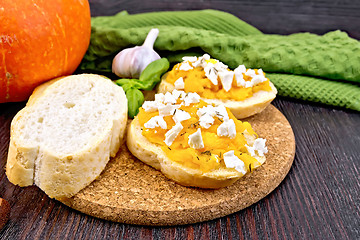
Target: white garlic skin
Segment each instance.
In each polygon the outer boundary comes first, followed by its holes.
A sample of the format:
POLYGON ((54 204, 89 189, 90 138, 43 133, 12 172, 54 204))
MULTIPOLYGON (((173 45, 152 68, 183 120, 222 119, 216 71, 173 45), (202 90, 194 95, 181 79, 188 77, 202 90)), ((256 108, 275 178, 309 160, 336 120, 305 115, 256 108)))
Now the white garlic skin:
POLYGON ((124 78, 139 78, 141 73, 146 67, 147 65, 156 60, 160 59, 160 56, 153 49, 153 45, 160 30, 156 29, 152 29, 149 33, 143 45, 125 49, 121 51, 117 54, 113 60, 112 67, 112 71, 118 76, 124 78))
POLYGON ((140 74, 146 67, 150 63, 161 58, 159 55, 151 49, 145 48, 142 46, 136 46, 136 47, 123 50, 116 55, 113 61, 112 68, 113 71, 117 76, 125 78, 139 78, 140 74))

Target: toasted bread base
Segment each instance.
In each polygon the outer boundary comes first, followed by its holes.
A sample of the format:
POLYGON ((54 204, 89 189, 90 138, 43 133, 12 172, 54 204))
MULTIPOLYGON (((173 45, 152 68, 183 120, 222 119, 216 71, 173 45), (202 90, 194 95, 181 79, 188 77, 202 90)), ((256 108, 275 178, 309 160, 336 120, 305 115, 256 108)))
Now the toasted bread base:
MULTIPOLYGON (((229 186, 244 175, 234 169, 226 168, 216 170, 204 173, 198 169, 194 169, 186 167, 168 158, 159 146, 148 141, 142 134, 141 127, 137 118, 135 118, 128 127, 127 138, 127 144, 128 148, 133 155, 143 162, 162 172, 168 178, 184 186, 196 187, 214 189, 229 186)), ((265 161, 265 157, 261 157, 263 161, 265 161)))
MULTIPOLYGON (((237 119, 242 119, 253 115, 259 113, 265 109, 271 102, 276 97, 277 91, 274 85, 270 81, 270 86, 272 90, 271 92, 265 91, 259 91, 253 94, 253 96, 242 101, 227 100, 217 99, 210 99, 202 98, 202 100, 210 104, 220 105, 224 105, 225 107, 229 108, 234 115, 237 119)), ((174 85, 166 81, 167 74, 164 74, 157 90, 160 93, 171 92, 175 89, 174 85)))

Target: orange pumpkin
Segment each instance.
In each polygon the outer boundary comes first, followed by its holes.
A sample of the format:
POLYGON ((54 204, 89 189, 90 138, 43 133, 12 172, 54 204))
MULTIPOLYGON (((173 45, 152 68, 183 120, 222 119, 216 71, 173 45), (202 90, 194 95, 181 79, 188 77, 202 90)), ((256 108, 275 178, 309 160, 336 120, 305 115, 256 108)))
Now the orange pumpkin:
POLYGON ((59 76, 72 74, 76 69, 80 63, 89 45, 91 30, 90 10, 88 0, 38 0, 34 1, 26 0, 0 0, 0 103, 7 102, 24 101, 29 97, 35 87, 41 83, 59 76))

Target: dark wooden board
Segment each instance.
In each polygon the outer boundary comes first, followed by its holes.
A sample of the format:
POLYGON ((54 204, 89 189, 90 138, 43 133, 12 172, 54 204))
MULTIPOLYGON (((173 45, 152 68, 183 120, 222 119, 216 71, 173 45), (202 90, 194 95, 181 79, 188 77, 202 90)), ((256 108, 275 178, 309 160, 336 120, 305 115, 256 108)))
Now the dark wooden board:
MULTIPOLYGON (((146 227, 110 222, 85 215, 49 198, 36 187, 22 188, 16 187, 8 182, 4 170, 9 140, 9 128, 11 119, 25 103, 0 104, 0 196, 8 200, 12 208, 10 220, 0 232, 0 239, 159 239, 360 239, 360 181, 359 177, 360 147, 360 114, 357 112, 278 97, 273 103, 286 117, 293 128, 297 145, 294 163, 284 181, 269 195, 255 204, 241 211, 212 221, 175 227, 146 227)), ((183 0, 176 1, 166 0, 149 1, 99 0, 90 0, 92 15, 109 15, 122 10, 132 13, 165 10, 183 10, 212 8, 230 12, 255 26, 266 33, 288 34, 300 31, 306 31, 322 34, 331 30, 340 29, 348 32, 350 36, 360 39, 360 1, 311 0, 307 1, 293 0, 270 1, 256 0, 252 1, 236 0, 199 1, 183 0)))

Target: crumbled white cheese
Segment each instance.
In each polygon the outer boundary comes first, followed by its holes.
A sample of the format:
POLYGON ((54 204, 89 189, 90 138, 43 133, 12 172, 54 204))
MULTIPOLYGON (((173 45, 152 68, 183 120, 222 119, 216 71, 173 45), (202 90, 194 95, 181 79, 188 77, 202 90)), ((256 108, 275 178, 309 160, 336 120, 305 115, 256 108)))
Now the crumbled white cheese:
POLYGON ((209 114, 205 114, 203 115, 199 118, 199 122, 200 126, 206 129, 210 128, 210 127, 214 122, 215 119, 209 114))
POLYGON ((197 110, 197 114, 199 117, 199 123, 201 127, 208 129, 214 122, 214 118, 215 116, 221 119, 225 120, 229 119, 229 117, 225 107, 222 105, 215 107, 211 105, 207 105, 197 110))
POLYGON ((150 128, 161 127, 162 129, 166 129, 167 127, 167 125, 165 121, 162 116, 155 116, 153 117, 144 124, 145 129, 146 128, 150 128))
POLYGON ((209 54, 205 54, 201 57, 205 60, 210 60, 210 55, 209 54))
POLYGON ((254 145, 255 150, 257 150, 259 156, 263 156, 265 155, 263 154, 268 152, 268 150, 265 144, 266 144, 266 139, 261 138, 257 138, 255 141, 253 147, 254 145))
POLYGON ((252 157, 255 157, 256 156, 255 152, 255 148, 247 145, 246 143, 245 146, 246 147, 248 152, 249 152, 252 157))
POLYGON ((172 94, 175 99, 179 99, 177 98, 182 97, 186 95, 186 93, 185 92, 180 90, 181 91, 174 89, 172 93, 172 94))
POLYGON ((245 73, 246 77, 247 76, 253 77, 257 75, 256 74, 255 70, 251 69, 248 69, 245 73))
POLYGON ((262 69, 258 69, 257 73, 258 71, 258 75, 263 75, 264 76, 265 75, 262 69))
POLYGON ((184 62, 180 64, 179 70, 188 71, 194 68, 188 63, 190 62, 184 62))
POLYGON ((186 120, 190 119, 191 117, 189 113, 185 111, 178 109, 177 110, 176 108, 175 113, 173 117, 174 122, 176 123, 186 120))
POLYGON ((245 65, 239 65, 235 70, 234 68, 234 72, 238 72, 245 73, 246 72, 246 68, 245 65))
POLYGON ((234 122, 233 119, 226 119, 222 124, 221 123, 217 129, 217 135, 220 136, 228 137, 232 139, 233 138, 236 136, 236 127, 234 122))
POLYGON ((234 70, 235 78, 236 82, 238 87, 245 87, 245 81, 243 77, 243 73, 247 72, 246 71, 246 67, 244 65, 240 65, 234 70))
POLYGON ((188 142, 189 146, 195 149, 199 149, 204 148, 204 145, 201 133, 201 129, 199 127, 198 130, 194 133, 190 135, 189 134, 189 138, 188 142))
POLYGON ((237 76, 235 77, 236 81, 238 87, 244 87, 245 89, 246 85, 246 81, 243 79, 243 75, 241 73, 241 77, 239 76, 237 76))
POLYGON ((206 60, 209 60, 210 59, 210 55, 206 54, 202 55, 204 56, 198 58, 197 61, 196 61, 191 64, 195 67, 199 67, 200 66, 204 68, 207 64, 206 60))
POLYGON ((198 58, 195 56, 186 56, 182 57, 182 60, 185 61, 193 62, 197 61, 198 58))
POLYGON ((162 93, 157 93, 159 94, 155 94, 155 102, 163 103, 164 101, 165 95, 162 93))
POLYGON ((216 115, 215 111, 215 107, 211 105, 206 105, 208 106, 205 106, 201 108, 200 107, 197 111, 197 115, 200 117, 206 114, 209 114, 210 116, 214 116, 216 115))
POLYGON ((193 67, 195 68, 200 66, 204 66, 203 65, 204 60, 200 58, 198 60, 192 63, 193 67))
POLYGON ((233 80, 234 74, 234 72, 233 71, 229 71, 225 70, 227 71, 222 71, 218 73, 218 75, 221 81, 223 87, 226 92, 228 92, 231 88, 233 80))
POLYGON ((245 145, 247 149, 251 156, 255 157, 256 156, 256 152, 255 152, 256 150, 259 156, 263 156, 265 155, 263 154, 268 152, 268 150, 265 144, 266 143, 266 139, 261 138, 257 138, 254 142, 253 146, 252 147, 247 145, 245 145))
POLYGON ((232 150, 227 152, 223 154, 224 158, 224 162, 227 168, 234 168, 239 172, 243 174, 245 174, 247 173, 244 162, 236 156, 235 157, 234 150, 232 150))
POLYGON ((199 117, 199 122, 200 126, 206 129, 208 129, 214 122, 214 118, 212 118, 216 115, 215 111, 215 107, 212 106, 212 105, 208 105, 203 107, 197 110, 197 114, 199 117))
POLYGON ((167 92, 166 93, 164 97, 164 101, 163 99, 164 104, 174 104, 178 101, 177 100, 172 94, 173 93, 167 92))
POLYGON ((173 115, 175 110, 176 109, 180 108, 180 105, 172 104, 165 104, 167 105, 163 105, 158 107, 160 117, 161 116, 166 116, 173 115))
POLYGON ((199 103, 200 101, 200 96, 196 93, 190 92, 188 93, 187 93, 183 99, 185 107, 186 106, 188 106, 193 103, 199 103))
POLYGON ((145 101, 142 106, 146 113, 147 112, 153 112, 158 110, 159 104, 158 102, 152 101, 145 101))
POLYGON ((244 87, 247 88, 252 87, 267 80, 267 78, 263 75, 256 75, 250 80, 252 81, 244 81, 245 83, 244 87))
POLYGON ((165 133, 165 139, 164 141, 167 146, 171 146, 173 142, 176 138, 183 128, 182 124, 179 122, 175 124, 170 130, 165 133))
POLYGON ((214 85, 218 85, 218 79, 217 81, 218 76, 217 71, 215 68, 214 64, 212 63, 208 63, 204 68, 205 75, 214 85))
POLYGON ((228 69, 228 66, 221 62, 217 60, 216 59, 216 63, 214 65, 215 69, 219 71, 220 73, 220 71, 224 71, 228 69))
POLYGON ((184 82, 183 77, 181 77, 174 82, 175 89, 184 89, 184 82))
POLYGON ((220 105, 214 108, 216 116, 224 120, 229 119, 228 112, 227 113, 226 108, 222 105, 220 105))

